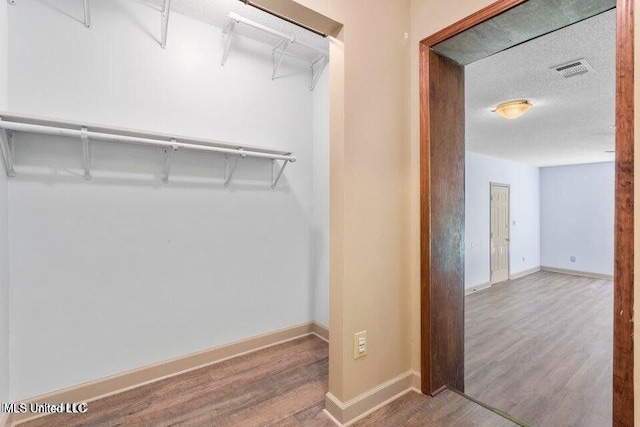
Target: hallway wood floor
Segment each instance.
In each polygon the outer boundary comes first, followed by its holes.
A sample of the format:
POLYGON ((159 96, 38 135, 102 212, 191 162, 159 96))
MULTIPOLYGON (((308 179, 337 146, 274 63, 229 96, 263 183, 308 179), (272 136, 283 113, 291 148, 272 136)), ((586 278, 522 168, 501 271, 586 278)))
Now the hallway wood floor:
MULTIPOLYGON (((79 415, 55 414, 18 425, 31 427, 118 426, 225 426, 332 427, 336 425, 323 413, 325 395, 328 390, 328 344, 315 336, 308 336, 275 346, 105 398, 90 403, 88 413, 79 415)), ((442 427, 498 427, 515 425, 500 416, 451 391, 445 391, 433 399, 412 391, 355 424, 359 427, 425 426, 442 427)))
POLYGON ((613 285, 611 281, 542 271, 525 277, 493 286, 487 289, 467 296, 465 302, 465 391, 468 395, 534 426, 589 426, 600 427, 611 425, 612 403, 613 285))

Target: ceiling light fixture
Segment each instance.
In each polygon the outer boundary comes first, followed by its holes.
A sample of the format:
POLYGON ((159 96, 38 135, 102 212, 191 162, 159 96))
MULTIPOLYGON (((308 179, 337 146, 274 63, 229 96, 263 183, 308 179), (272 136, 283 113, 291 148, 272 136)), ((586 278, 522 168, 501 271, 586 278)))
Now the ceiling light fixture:
POLYGON ((492 111, 497 113, 504 118, 509 119, 515 119, 521 116, 529 110, 533 105, 527 100, 512 100, 500 104, 492 111))

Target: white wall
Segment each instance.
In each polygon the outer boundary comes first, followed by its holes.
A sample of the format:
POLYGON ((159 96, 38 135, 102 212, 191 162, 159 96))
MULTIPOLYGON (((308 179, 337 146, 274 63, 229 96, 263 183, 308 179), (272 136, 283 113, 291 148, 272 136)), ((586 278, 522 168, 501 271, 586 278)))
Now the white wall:
POLYGON ((613 275, 614 221, 614 195, 615 187, 614 162, 581 165, 541 168, 541 224, 542 266, 609 275, 613 275), (571 256, 577 257, 575 262, 570 261, 571 256))
MULTIPOLYGON (((8 187, 4 167, 0 164, 0 402, 9 400, 9 300, 9 262, 8 243, 9 239, 8 230, 8 187)), ((7 76, 8 72, 7 57, 7 1, 0 1, 0 111, 8 110, 8 97, 7 76)))
POLYGON ((510 274, 513 275, 540 266, 540 173, 537 167, 470 152, 466 152, 465 185, 465 288, 471 288, 488 283, 490 279, 490 247, 489 243, 490 227, 490 182, 510 185, 511 242, 510 251, 510 274))
POLYGON ((320 78, 313 94, 313 186, 312 243, 311 257, 312 263, 312 276, 314 321, 329 327, 329 173, 329 79, 328 70, 320 78))
MULTIPOLYGON (((312 164, 325 155, 321 142, 312 147, 314 101, 304 66, 283 68, 288 77, 271 82, 271 49, 265 45, 237 39, 226 66, 221 68, 221 30, 172 13, 167 50, 162 50, 155 39, 159 29, 158 13, 134 1, 92 1, 93 27, 88 31, 73 17, 82 12, 77 2, 24 2, 9 11, 9 96, 12 111, 219 139, 294 151, 299 161, 287 167, 279 189, 271 191, 269 161, 242 160, 230 189, 222 186, 224 160, 220 156, 181 152, 174 156, 170 185, 159 185, 160 153, 147 147, 93 144, 94 180, 82 181, 79 141, 22 135, 16 137, 17 177, 9 182, 12 307, 12 399, 24 398, 317 318, 326 324, 325 291, 318 284, 327 273, 309 254, 326 256, 326 243, 312 245, 312 232, 321 221, 311 211, 323 202, 314 201, 313 193, 322 175, 312 164)), ((319 92, 317 106, 327 103, 319 92)), ((323 81, 316 91, 327 90, 323 81)))

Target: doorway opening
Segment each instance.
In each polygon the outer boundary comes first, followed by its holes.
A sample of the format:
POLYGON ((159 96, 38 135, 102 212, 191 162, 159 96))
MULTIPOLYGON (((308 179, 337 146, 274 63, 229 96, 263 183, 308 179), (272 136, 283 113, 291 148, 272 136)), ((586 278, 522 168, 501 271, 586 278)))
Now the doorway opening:
MULTIPOLYGON (((616 36, 615 123, 611 124, 615 132, 615 198, 613 288, 613 327, 612 410, 613 425, 633 425, 633 107, 633 3, 626 0, 615 2, 581 2, 571 22, 548 18, 559 8, 564 18, 571 2, 562 2, 502 0, 422 41, 420 46, 421 76, 421 159, 422 331, 422 392, 434 395, 447 388, 465 391, 464 345, 465 323, 464 253, 464 217, 465 188, 464 184, 465 150, 464 66, 519 44, 615 8, 616 36), (509 25, 517 27, 516 37, 501 37, 500 28, 507 33, 509 25), (454 52, 462 46, 466 56, 446 56, 447 51, 454 52), (455 35, 468 35, 466 41, 453 40, 455 35), (548 28, 555 21, 557 28, 548 28)), ((559 361, 557 365, 562 368, 564 361, 559 361)))

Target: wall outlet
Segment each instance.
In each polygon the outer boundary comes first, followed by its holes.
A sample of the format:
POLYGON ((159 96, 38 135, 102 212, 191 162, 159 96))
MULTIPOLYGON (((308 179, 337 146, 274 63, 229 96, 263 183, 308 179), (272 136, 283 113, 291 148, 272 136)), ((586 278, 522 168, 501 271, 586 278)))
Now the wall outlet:
POLYGON ((367 331, 365 330, 354 334, 354 360, 362 357, 366 356, 367 352, 367 331))
POLYGON ((576 256, 570 256, 570 261, 572 262, 576 262, 576 256))

